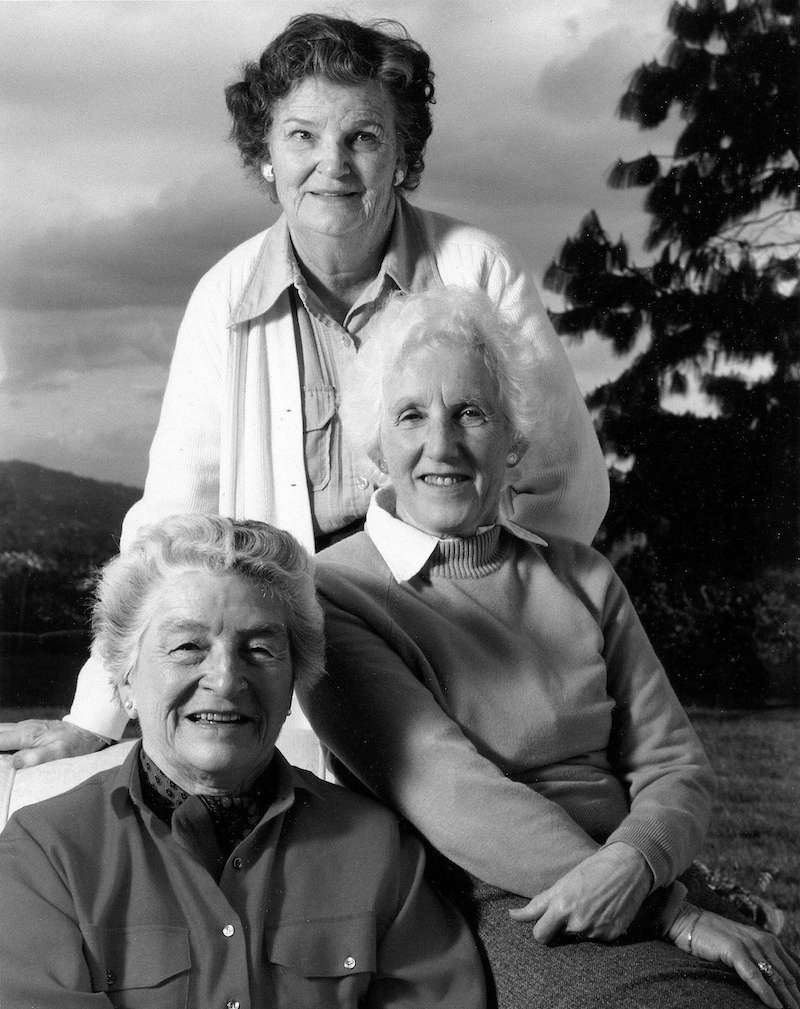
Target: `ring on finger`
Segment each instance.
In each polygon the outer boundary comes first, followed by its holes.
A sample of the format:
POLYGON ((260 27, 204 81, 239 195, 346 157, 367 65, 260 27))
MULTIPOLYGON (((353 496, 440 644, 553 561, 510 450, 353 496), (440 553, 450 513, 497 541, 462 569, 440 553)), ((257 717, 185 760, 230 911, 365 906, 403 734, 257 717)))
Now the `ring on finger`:
POLYGON ((774 966, 768 961, 757 961, 756 964, 757 968, 766 979, 771 982, 776 974, 774 966))

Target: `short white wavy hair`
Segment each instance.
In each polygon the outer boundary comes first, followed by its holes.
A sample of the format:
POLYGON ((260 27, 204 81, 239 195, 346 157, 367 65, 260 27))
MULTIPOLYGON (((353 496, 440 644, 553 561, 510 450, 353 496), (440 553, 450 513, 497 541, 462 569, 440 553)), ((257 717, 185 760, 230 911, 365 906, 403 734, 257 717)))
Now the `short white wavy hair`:
POLYGON ((479 353, 496 383, 500 409, 508 422, 512 437, 522 450, 550 406, 544 379, 544 362, 531 338, 501 312, 484 292, 453 287, 432 289, 418 294, 395 294, 375 317, 367 339, 342 381, 340 411, 342 425, 357 448, 363 451, 375 465, 380 457, 380 427, 384 412, 383 390, 385 378, 401 359, 422 347, 451 347, 479 353))
POLYGON ((257 585, 267 598, 281 601, 286 607, 288 636, 295 679, 312 683, 322 674, 324 666, 323 615, 315 594, 311 559, 291 534, 262 522, 234 520, 216 515, 190 514, 170 517, 141 529, 131 548, 113 558, 102 567, 96 587, 92 622, 95 646, 110 672, 114 686, 118 689, 136 665, 141 641, 150 615, 148 600, 166 577, 185 570, 201 570, 216 573, 236 573, 257 585))

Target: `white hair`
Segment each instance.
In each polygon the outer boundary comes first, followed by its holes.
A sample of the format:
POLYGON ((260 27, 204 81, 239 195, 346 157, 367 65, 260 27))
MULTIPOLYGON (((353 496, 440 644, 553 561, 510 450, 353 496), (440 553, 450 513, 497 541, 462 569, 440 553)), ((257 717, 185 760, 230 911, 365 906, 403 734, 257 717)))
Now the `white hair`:
POLYGON ((536 431, 551 430, 552 424, 543 422, 552 415, 556 406, 549 390, 543 358, 530 337, 500 311, 484 292, 451 287, 433 289, 417 294, 395 295, 375 317, 368 337, 342 381, 340 413, 343 427, 355 445, 375 463, 380 456, 380 428, 385 406, 383 399, 384 381, 399 361, 421 347, 450 347, 478 353, 496 383, 500 408, 506 419, 514 441, 528 443, 536 431))
POLYGON ((234 572, 261 587, 266 595, 285 604, 294 677, 311 681, 322 674, 324 661, 323 616, 315 594, 311 559, 291 534, 259 521, 237 521, 216 515, 188 514, 168 518, 142 529, 131 547, 123 554, 117 555, 102 567, 96 589, 92 623, 95 643, 111 674, 117 689, 134 667, 149 614, 148 601, 163 580, 175 571, 199 569, 217 573, 234 572))

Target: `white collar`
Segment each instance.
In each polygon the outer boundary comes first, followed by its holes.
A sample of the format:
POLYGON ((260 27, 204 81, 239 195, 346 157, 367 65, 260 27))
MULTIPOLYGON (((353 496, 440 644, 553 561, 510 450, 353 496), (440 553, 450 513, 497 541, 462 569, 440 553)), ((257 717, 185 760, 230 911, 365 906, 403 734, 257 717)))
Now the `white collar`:
MULTIPOLYGON (((440 541, 437 537, 416 528, 397 518, 395 514, 395 491, 389 484, 377 489, 372 495, 366 516, 365 530, 397 582, 409 581, 423 568, 440 541)), ((547 542, 537 535, 505 520, 502 525, 514 535, 529 542, 547 546, 547 542)))

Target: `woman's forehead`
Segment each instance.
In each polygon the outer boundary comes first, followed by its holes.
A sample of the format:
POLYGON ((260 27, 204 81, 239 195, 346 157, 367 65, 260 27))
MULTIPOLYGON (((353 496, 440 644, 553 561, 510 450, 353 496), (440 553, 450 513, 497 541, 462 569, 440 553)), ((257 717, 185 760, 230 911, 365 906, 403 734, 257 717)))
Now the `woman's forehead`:
POLYGON ((409 352, 404 352, 384 373, 384 386, 390 398, 416 387, 420 389, 445 389, 454 393, 460 390, 465 393, 494 397, 497 393, 496 382, 479 350, 449 342, 425 346, 417 346, 409 352))
POLYGON ((296 82, 285 96, 277 100, 273 109, 273 121, 282 121, 294 117, 315 122, 333 120, 338 121, 363 119, 385 121, 394 117, 394 104, 389 94, 375 80, 356 84, 346 84, 330 80, 322 76, 308 76, 296 82))
POLYGON ((285 604, 252 579, 234 571, 215 572, 203 569, 187 568, 172 571, 160 580, 149 598, 150 623, 158 626, 198 624, 211 628, 222 625, 248 627, 285 623, 285 604))

